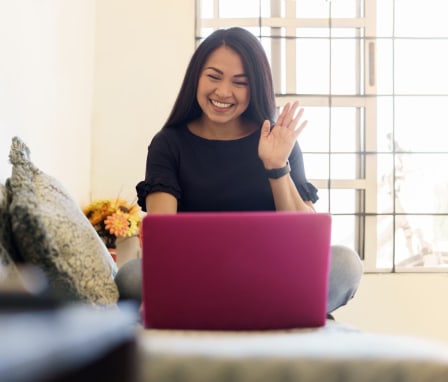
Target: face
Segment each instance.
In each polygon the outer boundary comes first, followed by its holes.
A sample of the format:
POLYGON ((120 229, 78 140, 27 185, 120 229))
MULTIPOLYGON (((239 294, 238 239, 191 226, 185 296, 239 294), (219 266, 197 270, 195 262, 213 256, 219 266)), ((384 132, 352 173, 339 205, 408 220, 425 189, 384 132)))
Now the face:
POLYGON ((246 76, 241 58, 235 51, 225 46, 221 46, 210 55, 205 63, 199 78, 197 93, 197 100, 203 112, 203 116, 209 123, 226 125, 239 122, 241 115, 247 108, 249 104, 250 96, 248 80, 246 76))

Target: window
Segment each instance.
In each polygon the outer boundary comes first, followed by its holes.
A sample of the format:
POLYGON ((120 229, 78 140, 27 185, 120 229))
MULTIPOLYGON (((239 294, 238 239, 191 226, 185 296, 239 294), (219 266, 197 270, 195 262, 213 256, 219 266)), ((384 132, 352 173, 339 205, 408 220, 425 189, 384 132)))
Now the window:
POLYGON ((355 249, 364 260, 366 271, 440 271, 448 268, 448 172, 444 169, 448 161, 448 145, 444 139, 448 123, 448 55, 448 24, 445 20, 445 0, 274 0, 197 0, 197 21, 196 38, 198 43, 215 29, 237 25, 246 28, 259 37, 269 57, 273 72, 278 106, 297 98, 305 108, 309 125, 298 139, 303 151, 308 178, 320 189, 316 210, 333 214, 333 242, 347 245, 355 249))

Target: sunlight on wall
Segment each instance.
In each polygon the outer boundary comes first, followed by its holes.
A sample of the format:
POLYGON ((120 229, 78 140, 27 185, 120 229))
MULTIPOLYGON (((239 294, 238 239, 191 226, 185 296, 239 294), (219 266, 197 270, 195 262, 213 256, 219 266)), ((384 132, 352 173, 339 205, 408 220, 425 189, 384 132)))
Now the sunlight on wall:
POLYGON ((119 196, 131 202, 136 199, 135 184, 144 178, 147 148, 152 137, 161 127, 168 115, 178 91, 189 59, 194 49, 194 0, 183 1, 171 0, 156 3, 148 1, 130 2, 123 0, 115 1, 111 4, 110 0, 97 0, 97 23, 96 38, 94 114, 93 124, 92 199, 114 197, 119 196))
POLYGON ((90 135, 92 103, 94 34, 95 8, 94 3, 88 0, 68 0, 63 2, 56 0, 35 1, 31 0, 0 1, 0 42, 2 56, 0 67, 0 129, 1 133, 0 146, 0 181, 2 182, 11 175, 8 160, 11 138, 17 134, 30 148, 32 161, 42 170, 59 179, 78 200, 86 199, 90 185, 90 135))

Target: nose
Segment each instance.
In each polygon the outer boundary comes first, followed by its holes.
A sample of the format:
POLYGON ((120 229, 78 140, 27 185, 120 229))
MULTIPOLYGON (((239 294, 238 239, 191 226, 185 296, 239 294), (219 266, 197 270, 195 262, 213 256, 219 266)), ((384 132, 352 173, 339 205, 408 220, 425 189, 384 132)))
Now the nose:
POLYGON ((215 92, 218 97, 223 98, 230 97, 232 94, 231 85, 226 82, 222 81, 224 82, 219 83, 217 87, 216 88, 215 92))

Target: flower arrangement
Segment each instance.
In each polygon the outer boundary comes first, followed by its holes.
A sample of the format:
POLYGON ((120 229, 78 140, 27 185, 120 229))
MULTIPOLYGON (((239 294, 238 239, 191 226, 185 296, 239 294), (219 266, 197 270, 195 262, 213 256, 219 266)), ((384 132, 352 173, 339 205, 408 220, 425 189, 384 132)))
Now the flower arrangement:
POLYGON ((140 209, 138 205, 129 203, 121 199, 111 199, 97 200, 92 202, 85 207, 83 211, 86 216, 104 242, 107 248, 116 248, 116 242, 117 238, 129 237, 138 234, 141 221, 140 209))

